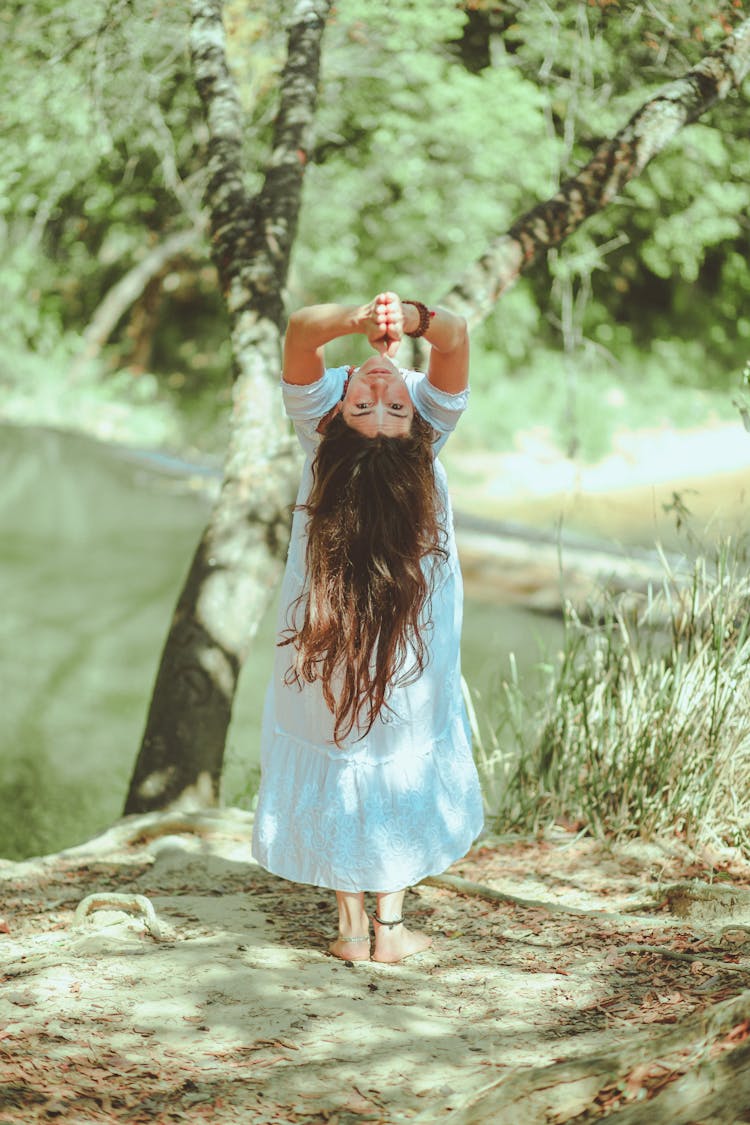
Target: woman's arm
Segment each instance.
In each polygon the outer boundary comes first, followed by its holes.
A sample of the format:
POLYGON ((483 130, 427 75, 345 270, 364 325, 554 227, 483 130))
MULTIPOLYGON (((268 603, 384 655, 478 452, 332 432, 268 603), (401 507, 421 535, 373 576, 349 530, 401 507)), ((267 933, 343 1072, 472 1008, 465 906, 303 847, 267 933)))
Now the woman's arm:
POLYGON ((391 319, 393 314, 382 293, 364 306, 327 304, 304 307, 292 314, 289 320, 284 344, 283 379, 289 384, 306 385, 315 382, 323 376, 325 368, 324 345, 342 336, 359 333, 366 336, 374 348, 382 354, 394 355, 399 343, 391 337, 390 331, 394 326, 391 319))
MULTIPOLYGON (((464 391, 468 385, 469 367, 469 340, 467 323, 464 318, 444 308, 429 310, 428 323, 423 335, 431 347, 427 378, 438 389, 454 394, 464 391)), ((390 346, 385 354, 393 355, 404 334, 415 333, 420 326, 420 312, 415 304, 401 300, 393 293, 381 294, 377 300, 388 302, 389 314, 386 342, 390 346)))
POLYGON ((289 319, 284 342, 283 378, 286 383, 303 385, 315 382, 323 376, 325 368, 324 357, 324 344, 342 336, 361 332, 362 311, 359 306, 348 306, 333 304, 308 306, 294 312, 289 319))
MULTIPOLYGON (((468 385, 469 367, 469 340, 467 323, 464 318, 442 308, 436 308, 423 338, 431 345, 427 379, 438 389, 455 394, 465 390, 468 385)), ((404 332, 415 331, 419 325, 420 316, 416 306, 403 302, 404 332)))
MULTIPOLYGON (((350 334, 364 334, 376 351, 391 358, 395 356, 404 334, 416 330, 421 318, 415 305, 401 301, 395 293, 385 291, 365 305, 324 304, 305 307, 292 314, 289 320, 284 345, 283 378, 286 383, 301 385, 313 384, 324 375, 324 345, 333 340, 350 334)), ((434 386, 449 393, 458 393, 468 386, 469 356, 469 340, 466 320, 444 308, 436 308, 424 336, 431 348, 427 377, 434 386)))

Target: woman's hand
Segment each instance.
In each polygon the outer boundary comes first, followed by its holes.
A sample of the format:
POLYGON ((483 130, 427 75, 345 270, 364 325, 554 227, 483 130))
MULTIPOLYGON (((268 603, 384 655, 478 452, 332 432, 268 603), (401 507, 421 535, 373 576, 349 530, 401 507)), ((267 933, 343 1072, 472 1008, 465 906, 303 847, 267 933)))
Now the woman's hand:
POLYGON ((364 333, 375 350, 380 354, 391 358, 395 356, 404 334, 404 319, 401 301, 394 292, 384 292, 375 297, 365 308, 364 333))

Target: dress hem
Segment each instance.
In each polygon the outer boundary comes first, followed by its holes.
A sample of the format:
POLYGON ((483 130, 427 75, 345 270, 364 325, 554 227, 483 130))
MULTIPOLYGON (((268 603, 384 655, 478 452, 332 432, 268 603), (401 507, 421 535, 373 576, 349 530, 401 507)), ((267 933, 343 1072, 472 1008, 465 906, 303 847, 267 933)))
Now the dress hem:
POLYGON ((451 850, 450 857, 429 864, 428 869, 398 886, 391 886, 384 888, 380 886, 357 886, 346 880, 336 882, 330 877, 323 875, 313 878, 304 879, 298 875, 289 875, 279 868, 268 866, 253 850, 253 858, 263 869, 276 876, 303 886, 312 886, 333 891, 348 893, 360 893, 383 894, 394 893, 417 885, 426 878, 444 873, 451 865, 462 859, 480 836, 484 827, 483 822, 477 831, 472 834, 466 846, 454 854, 451 850))

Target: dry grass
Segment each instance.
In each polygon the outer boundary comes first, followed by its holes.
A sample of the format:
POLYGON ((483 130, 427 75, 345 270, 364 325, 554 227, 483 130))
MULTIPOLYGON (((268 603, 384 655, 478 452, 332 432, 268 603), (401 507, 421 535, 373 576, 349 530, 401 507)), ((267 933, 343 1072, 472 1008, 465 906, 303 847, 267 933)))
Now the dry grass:
POLYGON ((527 696, 512 661, 489 738, 482 737, 474 721, 478 760, 496 829, 534 831, 556 821, 579 824, 598 835, 650 837, 674 832, 692 843, 711 842, 735 845, 750 855, 750 580, 744 548, 726 541, 712 554, 696 561, 690 582, 679 581, 666 564, 663 585, 639 603, 602 594, 583 617, 566 606, 563 650, 543 670, 543 688, 527 696))

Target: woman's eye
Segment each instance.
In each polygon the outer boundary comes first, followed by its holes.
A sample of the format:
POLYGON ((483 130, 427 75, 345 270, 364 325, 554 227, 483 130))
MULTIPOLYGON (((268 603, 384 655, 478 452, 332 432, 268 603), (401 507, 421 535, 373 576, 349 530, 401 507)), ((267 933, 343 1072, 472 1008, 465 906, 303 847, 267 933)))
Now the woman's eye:
POLYGON ((356 409, 360 410, 364 410, 368 409, 370 404, 366 402, 355 403, 356 409))
POLYGON ((390 409, 396 411, 400 411, 404 409, 403 403, 392 403, 390 409))

